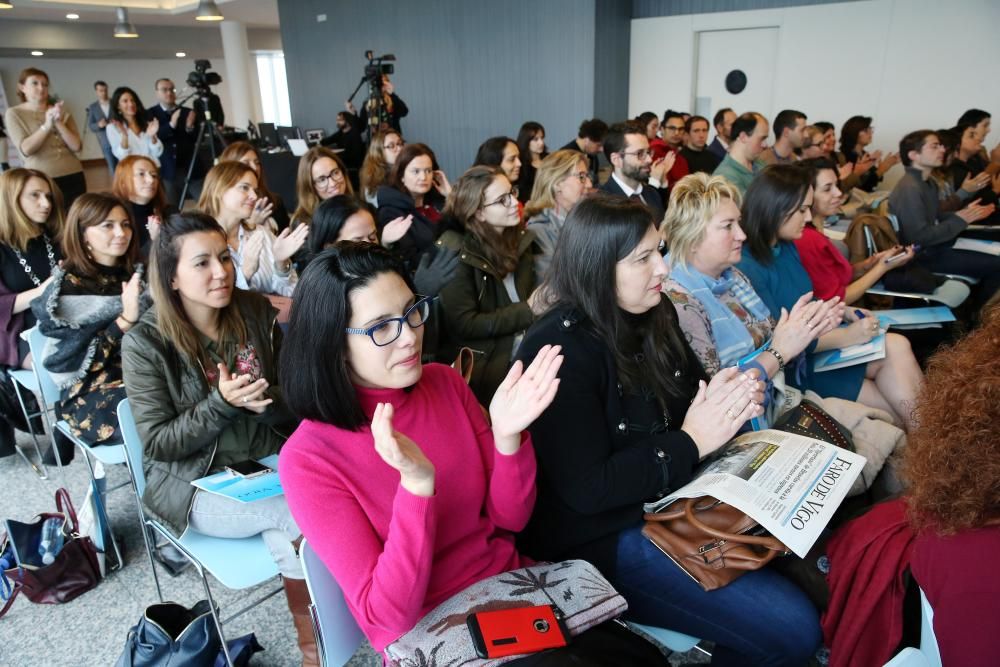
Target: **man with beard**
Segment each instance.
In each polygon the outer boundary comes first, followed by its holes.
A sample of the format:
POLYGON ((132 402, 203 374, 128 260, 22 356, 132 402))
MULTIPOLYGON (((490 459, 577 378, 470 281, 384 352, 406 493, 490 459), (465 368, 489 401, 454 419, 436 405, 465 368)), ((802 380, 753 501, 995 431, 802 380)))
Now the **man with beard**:
POLYGON ((659 181, 664 177, 665 163, 662 159, 654 165, 645 128, 635 123, 620 123, 614 125, 609 129, 604 141, 604 153, 613 167, 612 175, 599 190, 613 195, 627 197, 641 201, 651 209, 658 225, 663 218, 665 210, 662 198, 656 188, 648 185, 652 174, 659 181))
POLYGON ((687 163, 691 173, 700 172, 711 174, 722 160, 706 148, 709 129, 709 121, 704 117, 695 115, 690 117, 685 125, 688 138, 687 143, 680 153, 687 163))

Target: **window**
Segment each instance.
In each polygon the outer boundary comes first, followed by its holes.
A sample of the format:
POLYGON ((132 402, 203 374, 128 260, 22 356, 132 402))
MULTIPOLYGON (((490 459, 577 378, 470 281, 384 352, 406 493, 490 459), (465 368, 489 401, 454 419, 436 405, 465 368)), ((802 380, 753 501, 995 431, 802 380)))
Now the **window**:
POLYGON ((282 126, 292 126, 284 57, 280 51, 273 53, 261 53, 256 55, 256 61, 263 113, 263 122, 267 122, 282 126))

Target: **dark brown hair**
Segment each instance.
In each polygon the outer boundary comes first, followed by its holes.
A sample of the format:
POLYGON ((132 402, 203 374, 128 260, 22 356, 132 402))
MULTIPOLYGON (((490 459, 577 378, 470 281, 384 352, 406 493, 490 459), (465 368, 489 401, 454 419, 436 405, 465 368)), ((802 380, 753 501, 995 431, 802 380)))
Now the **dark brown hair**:
POLYGON ((63 257, 63 268, 68 272, 81 276, 92 278, 97 276, 100 270, 98 264, 88 252, 85 237, 85 230, 106 220, 115 208, 122 208, 128 219, 132 232, 126 252, 121 259, 130 274, 139 256, 139 238, 129 204, 110 192, 83 193, 75 200, 70 209, 60 237, 60 244, 63 257))

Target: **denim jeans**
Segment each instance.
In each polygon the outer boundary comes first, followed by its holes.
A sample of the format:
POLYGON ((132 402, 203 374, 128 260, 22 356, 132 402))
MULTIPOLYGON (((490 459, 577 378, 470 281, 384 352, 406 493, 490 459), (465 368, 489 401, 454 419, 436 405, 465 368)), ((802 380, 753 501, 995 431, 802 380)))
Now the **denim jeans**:
POLYGON ((716 643, 712 665, 758 665, 802 667, 820 646, 822 638, 816 609, 801 590, 777 573, 765 568, 744 574, 723 588, 707 592, 641 534, 641 523, 619 534, 616 571, 610 581, 629 603, 626 619, 643 624, 662 627, 716 643))
POLYGON ((218 495, 199 490, 195 494, 188 520, 190 528, 206 535, 225 538, 245 538, 260 534, 284 577, 292 579, 305 579, 293 542, 301 536, 301 532, 289 510, 284 496, 276 496, 248 503, 244 503, 218 495))

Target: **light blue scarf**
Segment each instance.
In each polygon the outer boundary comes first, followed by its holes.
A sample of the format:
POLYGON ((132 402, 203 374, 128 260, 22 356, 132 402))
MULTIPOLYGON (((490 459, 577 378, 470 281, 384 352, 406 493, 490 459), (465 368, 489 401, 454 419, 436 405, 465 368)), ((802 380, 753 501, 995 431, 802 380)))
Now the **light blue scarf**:
POLYGON ((754 341, 743 320, 718 298, 727 292, 734 296, 755 319, 764 320, 770 317, 770 313, 749 282, 732 268, 727 268, 717 280, 698 271, 689 265, 677 265, 670 272, 670 277, 692 294, 704 308, 709 318, 713 338, 722 369, 734 365, 743 357, 755 349, 754 341))

